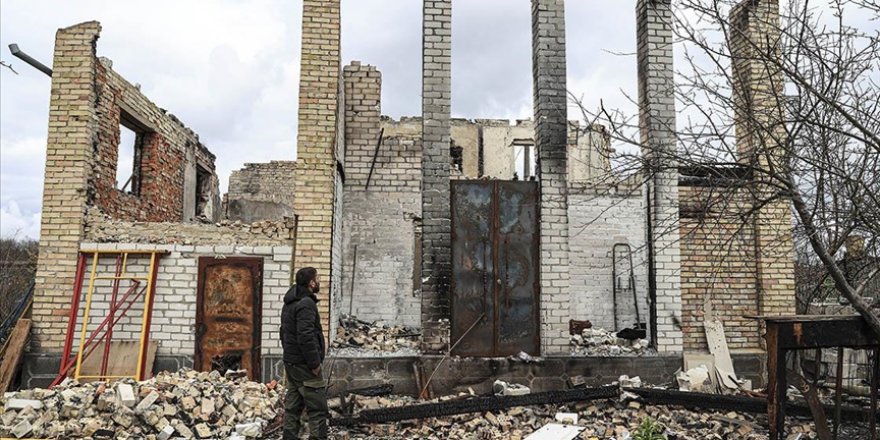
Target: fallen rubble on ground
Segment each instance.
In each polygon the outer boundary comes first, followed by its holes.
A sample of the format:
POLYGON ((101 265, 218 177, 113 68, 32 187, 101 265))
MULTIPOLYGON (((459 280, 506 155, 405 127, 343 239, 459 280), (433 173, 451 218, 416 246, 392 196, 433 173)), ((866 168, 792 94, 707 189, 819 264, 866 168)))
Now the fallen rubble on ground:
POLYGON ((217 372, 205 373, 183 370, 176 373, 161 372, 155 378, 142 382, 126 379, 110 384, 101 382, 83 383, 68 379, 52 390, 35 389, 6 394, 2 399, 4 410, 0 419, 0 436, 47 438, 96 438, 167 440, 174 438, 198 439, 209 438, 235 439, 260 438, 268 427, 276 425, 282 414, 280 392, 273 383, 268 385, 237 378, 234 371, 225 378, 217 372))
MULTIPOLYGON (((734 412, 691 411, 677 407, 649 406, 636 401, 616 399, 606 399, 594 401, 560 405, 544 405, 528 407, 515 407, 508 410, 440 417, 429 419, 372 425, 343 429, 334 429, 337 438, 355 440, 392 439, 457 439, 490 440, 499 439, 522 440, 548 423, 558 422, 556 414, 565 413, 560 419, 577 420, 575 424, 585 428, 580 438, 592 440, 630 440, 641 423, 650 418, 659 423, 667 440, 713 440, 730 439, 755 440, 767 438, 766 417, 762 415, 743 414, 734 412)), ((359 405, 366 409, 387 406, 395 407, 414 403, 411 398, 383 397, 365 399, 359 405)), ((813 422, 792 420, 788 426, 792 433, 801 435, 800 440, 816 439, 811 427, 813 422)))
POLYGON ((655 352, 649 346, 649 341, 644 339, 639 339, 629 340, 618 337, 614 332, 599 328, 583 328, 580 333, 571 335, 570 340, 571 354, 577 356, 628 356, 651 354, 655 352))
POLYGON ((337 337, 333 343, 333 348, 339 350, 373 352, 398 352, 409 351, 413 353, 418 353, 419 338, 421 334, 418 329, 402 326, 390 325, 382 321, 366 322, 353 317, 343 316, 337 329, 337 337))

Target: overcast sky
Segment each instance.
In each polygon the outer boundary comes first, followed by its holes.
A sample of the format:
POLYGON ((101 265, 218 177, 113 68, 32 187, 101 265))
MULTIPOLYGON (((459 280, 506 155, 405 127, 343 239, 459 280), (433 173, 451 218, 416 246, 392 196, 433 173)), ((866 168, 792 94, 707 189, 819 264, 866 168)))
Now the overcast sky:
MULTIPOLYGON (((0 67, 0 234, 38 237, 46 140, 50 78, 11 56, 6 46, 11 43, 51 66, 55 30, 84 21, 99 20, 103 29, 98 44, 98 55, 112 59, 114 69, 140 88, 153 102, 174 114, 195 131, 216 156, 222 191, 231 172, 246 163, 295 158, 301 10, 301 0, 233 0, 70 1, 4 0, 0 3, 0 59, 13 65, 19 75, 0 67)), ((453 115, 468 118, 528 118, 532 113, 530 0, 455 0, 453 10, 453 115)), ((383 75, 383 113, 395 117, 420 114, 421 0, 342 0, 342 53, 344 65, 355 59, 378 67, 383 75)), ((635 56, 614 55, 608 52, 635 52, 634 0, 594 1, 567 1, 568 65, 568 89, 595 107, 600 98, 617 106, 628 107, 621 89, 634 96, 636 89, 635 56)))

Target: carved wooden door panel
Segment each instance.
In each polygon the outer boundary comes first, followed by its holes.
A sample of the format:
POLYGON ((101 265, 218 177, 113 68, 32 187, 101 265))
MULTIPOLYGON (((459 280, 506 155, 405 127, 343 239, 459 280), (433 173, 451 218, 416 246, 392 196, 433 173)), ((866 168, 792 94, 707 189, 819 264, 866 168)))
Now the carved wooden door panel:
POLYGON ((199 261, 199 271, 197 301, 195 369, 202 371, 223 368, 239 368, 247 370, 250 378, 256 380, 260 379, 261 302, 262 258, 218 258, 202 257, 199 261))

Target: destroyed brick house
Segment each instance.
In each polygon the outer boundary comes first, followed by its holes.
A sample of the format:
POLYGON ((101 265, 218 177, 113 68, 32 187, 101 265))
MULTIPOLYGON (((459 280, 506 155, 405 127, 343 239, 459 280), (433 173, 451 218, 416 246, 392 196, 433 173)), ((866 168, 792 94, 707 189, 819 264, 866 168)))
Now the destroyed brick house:
MULTIPOLYGON (((754 223, 700 209, 717 187, 704 169, 667 169, 651 176, 615 176, 611 170, 609 137, 602 127, 571 123, 567 117, 564 1, 533 0, 534 120, 451 119, 451 0, 424 1, 422 116, 392 120, 381 114, 382 78, 378 68, 354 61, 343 68, 340 56, 340 1, 304 0, 297 159, 249 165, 231 175, 228 193, 221 199, 213 156, 195 133, 167 111, 158 107, 95 53, 101 25, 92 21, 59 30, 56 35, 39 261, 33 305, 33 336, 23 369, 23 387, 46 386, 101 320, 117 314, 128 293, 144 292, 113 328, 113 341, 148 341, 146 370, 211 369, 213 361, 230 355, 256 379, 279 378, 281 350, 277 332, 282 299, 296 267, 316 266, 324 280, 319 305, 331 341, 342 316, 412 328, 417 334, 412 350, 352 350, 333 356, 331 379, 341 389, 391 382, 397 392, 415 394, 414 366, 432 370, 450 346, 461 340, 434 379, 435 389, 487 388, 495 378, 505 378, 539 390, 562 388, 567 378, 581 374, 601 384, 626 373, 654 383, 670 382, 684 352, 707 350, 703 321, 709 316, 722 320, 738 374, 760 383, 765 378, 760 324, 742 316, 791 314, 795 306, 790 214, 783 201, 765 206, 754 223), (573 319, 615 332, 639 323, 647 330, 638 350, 594 354, 572 348, 569 326, 573 319), (121 129, 134 131, 133 176, 127 184, 116 179, 121 129), (505 359, 521 352, 543 359, 539 367, 505 359)), ((670 2, 639 0, 637 10, 641 141, 656 151, 675 148, 670 2)), ((742 87, 758 88, 766 79, 758 71, 747 74, 742 87)), ((746 34, 762 39, 757 27, 746 34)), ((742 196, 744 210, 752 201, 742 196)))

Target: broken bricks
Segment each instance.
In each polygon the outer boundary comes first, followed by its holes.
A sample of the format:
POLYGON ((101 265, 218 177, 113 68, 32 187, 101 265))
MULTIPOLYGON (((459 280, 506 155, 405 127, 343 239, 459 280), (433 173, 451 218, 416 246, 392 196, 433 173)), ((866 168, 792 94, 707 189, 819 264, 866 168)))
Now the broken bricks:
POLYGON ((74 380, 67 380, 52 390, 34 389, 4 395, 0 402, 4 409, 0 417, 0 437, 67 438, 98 438, 100 433, 110 433, 106 438, 131 439, 142 438, 164 440, 182 437, 188 439, 219 438, 226 439, 237 433, 237 438, 259 438, 268 424, 280 422, 281 389, 241 379, 232 380, 215 372, 205 373, 183 370, 176 373, 160 373, 155 378, 141 382, 126 379, 106 387, 104 383, 80 383, 74 380))
POLYGON ((614 332, 599 328, 585 328, 578 334, 570 335, 570 342, 571 354, 577 356, 630 356, 647 354, 652 352, 649 346, 649 341, 642 339, 629 340, 618 337, 614 332))

